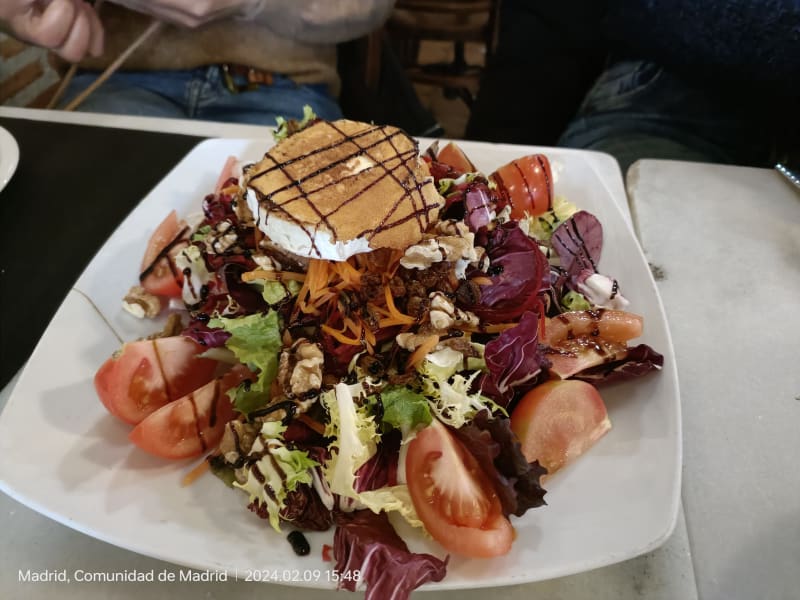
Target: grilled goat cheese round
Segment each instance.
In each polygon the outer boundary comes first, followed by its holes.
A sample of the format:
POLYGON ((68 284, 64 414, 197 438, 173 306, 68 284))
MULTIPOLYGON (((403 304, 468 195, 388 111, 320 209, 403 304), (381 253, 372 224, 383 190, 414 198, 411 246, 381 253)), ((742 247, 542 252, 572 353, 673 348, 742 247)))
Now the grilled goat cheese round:
POLYGON ((319 121, 283 140, 267 152, 262 160, 246 167, 244 171, 247 203, 260 229, 272 242, 299 256, 342 261, 353 255, 381 248, 404 249, 420 241, 424 233, 437 219, 444 202, 435 187, 426 163, 419 157, 417 142, 400 129, 346 120, 329 122, 319 121))

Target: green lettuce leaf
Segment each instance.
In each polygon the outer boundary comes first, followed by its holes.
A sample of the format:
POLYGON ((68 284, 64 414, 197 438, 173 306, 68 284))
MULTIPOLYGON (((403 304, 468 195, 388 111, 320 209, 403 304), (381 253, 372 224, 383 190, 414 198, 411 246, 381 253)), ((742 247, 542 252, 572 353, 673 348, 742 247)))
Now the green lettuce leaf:
POLYGON ((304 105, 303 110, 303 116, 302 120, 298 121, 294 119, 286 119, 280 116, 276 118, 276 123, 277 127, 273 133, 273 137, 276 142, 280 141, 301 130, 308 126, 311 121, 318 119, 310 105, 304 105))
POLYGON ((481 410, 486 409, 490 412, 499 411, 505 413, 495 402, 477 392, 469 392, 475 380, 480 374, 480 370, 468 371, 466 376, 458 372, 463 366, 463 355, 451 349, 447 348, 428 354, 418 368, 422 385, 422 393, 428 398, 430 408, 439 420, 457 429, 469 422, 481 410))
POLYGON ((399 429, 405 442, 410 441, 413 435, 431 423, 432 417, 426 397, 406 387, 400 386, 385 388, 379 395, 380 401, 383 406, 383 415, 382 420, 385 432, 393 429, 399 429))
POLYGON ((210 225, 205 225, 198 228, 192 236, 191 241, 203 241, 206 237, 211 231, 212 229, 210 225))
POLYGON ((577 212, 577 207, 562 196, 556 196, 553 200, 552 208, 540 215, 526 217, 524 223, 520 223, 523 227, 527 227, 526 233, 531 237, 544 242, 548 241, 557 227, 577 212))
POLYGON ((579 311, 592 310, 592 306, 581 293, 572 290, 565 293, 561 299, 561 306, 568 311, 579 311))
POLYGON ((300 282, 293 280, 284 281, 268 281, 258 282, 261 287, 261 293, 263 298, 270 306, 274 306, 283 302, 297 295, 302 286, 300 282))
POLYGON ((258 313, 234 318, 217 318, 209 321, 209 327, 222 329, 231 334, 225 345, 231 350, 239 361, 258 373, 256 382, 239 386, 228 392, 237 410, 246 414, 267 404, 269 400, 268 391, 277 374, 279 357, 282 345, 280 326, 277 312, 271 311, 265 314, 258 313))
POLYGON ((377 426, 367 404, 361 405, 356 404, 355 399, 361 392, 361 385, 350 386, 341 383, 320 397, 330 416, 330 422, 326 427, 325 436, 336 438, 329 448, 331 456, 324 467, 324 474, 332 493, 355 500, 376 513, 394 511, 399 512, 413 527, 424 527, 417 515, 405 484, 389 486, 374 490, 361 492, 356 491, 356 473, 377 451, 379 436, 377 426))
POLYGON ((369 412, 366 406, 359 406, 354 402, 353 392, 360 393, 360 386, 349 386, 339 382, 334 389, 322 394, 321 399, 331 418, 325 429, 325 437, 335 437, 335 441, 330 445, 331 457, 325 467, 325 475, 332 492, 351 498, 356 497, 355 484, 355 472, 376 453, 379 435, 374 418, 369 412))
POLYGON ((313 481, 312 469, 320 465, 308 456, 308 452, 289 448, 284 443, 282 434, 287 429, 279 422, 266 422, 262 427, 259 437, 254 444, 251 453, 266 453, 260 459, 248 465, 246 481, 242 484, 234 481, 233 486, 248 492, 250 503, 255 502, 267 509, 270 523, 275 530, 280 532, 280 513, 284 506, 287 494, 295 489, 300 484, 312 485, 313 481), (256 469, 259 475, 255 474, 256 469))

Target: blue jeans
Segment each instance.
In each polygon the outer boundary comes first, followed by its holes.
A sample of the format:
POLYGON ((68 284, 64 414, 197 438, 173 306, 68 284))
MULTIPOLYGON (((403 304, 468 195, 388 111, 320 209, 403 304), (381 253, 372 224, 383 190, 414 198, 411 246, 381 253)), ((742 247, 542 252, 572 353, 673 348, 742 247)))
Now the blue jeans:
POLYGON ((560 138, 559 145, 607 152, 616 157, 624 173, 632 163, 641 158, 652 158, 755 165, 767 164, 774 159, 775 139, 762 114, 754 114, 733 95, 727 96, 681 79, 651 62, 627 60, 613 64, 601 75, 585 98, 577 114, 560 138))
MULTIPOLYGON (((266 125, 275 125, 275 117, 302 118, 304 104, 310 105, 319 117, 329 120, 341 118, 341 110, 325 85, 300 85, 285 77, 274 75, 272 85, 259 85, 256 89, 233 93, 227 89, 219 65, 188 70, 162 71, 117 72, 87 98, 78 110, 91 112, 205 120, 266 125)), ((66 104, 95 80, 98 74, 93 72, 78 72, 67 88, 62 105, 66 104)), ((235 75, 234 82, 240 86, 245 86, 247 82, 235 75)))

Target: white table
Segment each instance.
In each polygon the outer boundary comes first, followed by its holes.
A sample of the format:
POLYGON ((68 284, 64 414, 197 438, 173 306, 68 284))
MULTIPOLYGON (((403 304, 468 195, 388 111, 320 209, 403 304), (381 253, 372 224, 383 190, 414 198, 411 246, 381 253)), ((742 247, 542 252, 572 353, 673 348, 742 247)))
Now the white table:
POLYGON ((672 332, 681 386, 684 434, 683 500, 699 595, 703 600, 758 599, 800 599, 800 288, 800 191, 789 186, 776 171, 681 162, 647 160, 634 164, 627 177, 631 207, 645 253, 660 275, 658 284, 672 332))
MULTIPOLYGON (((800 496, 795 459, 800 456, 796 422, 800 412, 797 360, 798 314, 799 281, 800 198, 770 171, 644 160, 634 166, 628 183, 635 221, 649 259, 667 274, 660 287, 672 326, 683 392, 685 463, 684 505, 674 535, 660 548, 639 558, 587 573, 545 582, 487 591, 429 593, 426 598, 478 599, 494 593, 510 599, 590 600, 647 598, 657 600, 796 598, 800 589, 800 496)), ((134 569, 177 572, 177 567, 113 547, 59 525, 0 495, 0 598, 63 599, 132 598, 145 593, 148 598, 252 598, 260 585, 237 582, 206 584, 19 584, 18 570, 75 569, 114 572, 134 569)), ((268 134, 264 127, 58 113, 0 108, 0 116, 42 119, 222 137, 253 137, 268 134)), ((307 600, 330 598, 331 592, 274 586, 257 591, 272 598, 307 600)), ((0 395, 0 408, 10 392, 13 382, 0 395)))

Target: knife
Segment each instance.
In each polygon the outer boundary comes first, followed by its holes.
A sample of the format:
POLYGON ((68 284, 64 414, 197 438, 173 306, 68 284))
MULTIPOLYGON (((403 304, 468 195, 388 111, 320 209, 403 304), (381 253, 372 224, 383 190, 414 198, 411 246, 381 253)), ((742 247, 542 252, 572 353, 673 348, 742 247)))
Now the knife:
POLYGON ((776 163, 774 168, 791 184, 798 190, 800 190, 800 173, 782 163, 776 163))

